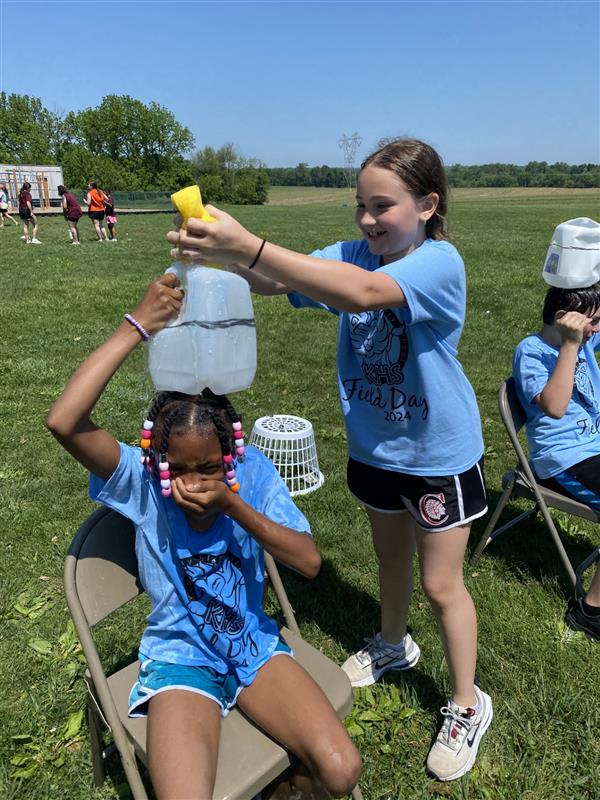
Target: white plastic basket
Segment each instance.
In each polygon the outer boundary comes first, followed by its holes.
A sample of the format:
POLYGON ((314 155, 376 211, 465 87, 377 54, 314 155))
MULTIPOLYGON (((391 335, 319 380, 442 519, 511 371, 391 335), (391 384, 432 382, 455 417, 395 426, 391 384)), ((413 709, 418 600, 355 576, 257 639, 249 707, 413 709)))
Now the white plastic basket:
POLYGON ((308 420, 293 415, 273 415, 259 418, 254 424, 249 443, 261 451, 271 459, 288 488, 292 496, 308 494, 323 485, 324 477, 319 468, 313 426, 308 420))

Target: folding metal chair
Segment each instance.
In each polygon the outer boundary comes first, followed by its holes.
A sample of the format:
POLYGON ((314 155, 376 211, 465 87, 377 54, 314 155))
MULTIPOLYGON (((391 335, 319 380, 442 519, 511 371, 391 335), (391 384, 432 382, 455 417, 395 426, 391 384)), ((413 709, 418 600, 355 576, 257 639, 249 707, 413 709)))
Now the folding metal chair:
POLYGON ((549 512, 549 508, 594 522, 600 522, 600 513, 583 504, 540 485, 536 480, 518 436, 519 432, 526 422, 526 414, 519 401, 514 380, 511 376, 501 384, 498 399, 500 415, 517 457, 517 463, 514 469, 506 473, 502 479, 503 492, 471 559, 472 564, 477 561, 486 547, 500 535, 526 519, 540 512, 557 549, 562 562, 571 582, 576 585, 575 571, 565 550, 555 525, 549 512), (518 515, 498 529, 494 529, 508 501, 516 497, 534 501, 534 507, 518 515))
MULTIPOLYGON (((135 800, 148 800, 135 757, 146 763, 146 720, 142 718, 129 719, 127 715, 128 694, 137 677, 139 661, 135 660, 113 674, 106 675, 92 635, 92 627, 144 592, 139 580, 135 548, 135 533, 132 524, 116 512, 103 508, 95 511, 82 525, 74 538, 65 561, 64 580, 67 601, 88 666, 85 678, 89 694, 87 715, 90 734, 94 780, 99 787, 105 778, 105 760, 116 747, 135 800), (105 746, 103 740, 103 723, 111 730, 114 745, 105 746)), ((223 800, 248 800, 285 771, 293 761, 293 756, 234 708, 222 722, 217 775, 213 798, 223 800)), ((312 676, 328 697, 341 720, 348 715, 352 706, 352 691, 347 676, 337 665, 302 639, 277 568, 271 556, 265 552, 266 569, 286 622, 283 633, 297 660, 312 676)), ((353 800, 363 800, 360 790, 357 786, 352 793, 353 800)))

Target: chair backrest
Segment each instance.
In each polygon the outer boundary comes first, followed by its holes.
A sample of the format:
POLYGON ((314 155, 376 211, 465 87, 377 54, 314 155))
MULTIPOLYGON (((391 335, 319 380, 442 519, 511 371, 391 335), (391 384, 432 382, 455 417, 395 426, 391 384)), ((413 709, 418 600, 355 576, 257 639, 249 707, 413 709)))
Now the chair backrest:
POLYGON ((131 522, 118 513, 105 508, 99 508, 81 526, 70 547, 65 562, 64 579, 67 601, 72 614, 74 605, 78 605, 83 612, 88 625, 93 626, 144 591, 139 579, 135 547, 135 531, 131 522))
POLYGON ((498 402, 500 414, 518 459, 518 467, 522 477, 526 478, 536 495, 540 493, 525 451, 519 439, 518 433, 526 423, 527 417, 518 397, 514 377, 509 377, 501 384, 498 397, 498 402))
POLYGON ((525 424, 527 420, 526 414, 519 400, 516 388, 516 384, 513 377, 509 377, 501 384, 499 395, 499 407, 501 416, 507 428, 511 426, 517 434, 525 424))

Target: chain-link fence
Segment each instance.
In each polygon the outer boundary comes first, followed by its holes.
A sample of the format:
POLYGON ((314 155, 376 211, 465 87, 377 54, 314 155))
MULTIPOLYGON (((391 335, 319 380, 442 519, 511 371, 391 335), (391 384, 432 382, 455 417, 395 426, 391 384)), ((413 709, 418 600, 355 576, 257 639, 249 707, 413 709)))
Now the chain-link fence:
MULTIPOLYGON (((117 210, 130 208, 143 209, 161 209, 168 210, 173 208, 170 198, 172 191, 133 191, 129 192, 121 191, 113 191, 111 195, 117 210)), ((81 201, 87 194, 87 188, 83 188, 79 190, 72 190, 74 195, 81 201)))
POLYGON ((146 208, 169 209, 173 207, 170 200, 171 191, 137 191, 129 192, 113 191, 112 196, 115 206, 121 208, 146 208))

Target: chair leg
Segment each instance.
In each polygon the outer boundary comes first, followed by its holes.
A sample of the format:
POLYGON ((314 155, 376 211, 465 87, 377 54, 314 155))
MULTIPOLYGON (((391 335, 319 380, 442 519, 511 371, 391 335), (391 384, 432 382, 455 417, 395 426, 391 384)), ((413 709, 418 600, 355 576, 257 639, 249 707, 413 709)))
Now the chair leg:
POLYGON ((575 593, 578 598, 582 598, 586 595, 583 585, 583 576, 587 569, 597 561, 600 561, 600 547, 589 553, 591 554, 579 564, 576 570, 576 578, 575 593))
POLYGON ((514 475, 510 480, 502 495, 471 558, 471 563, 474 564, 478 561, 485 547, 492 541, 494 528, 512 493, 515 483, 514 475))
POLYGON ((573 568, 564 547, 554 523, 545 504, 541 504, 540 509, 549 531, 553 539, 564 567, 574 587, 576 586, 576 576, 573 568))
POLYGON ((130 742, 126 742, 123 749, 119 750, 122 765, 125 772, 128 783, 133 796, 134 800, 148 800, 148 796, 139 771, 134 748, 130 742))
POLYGON ((94 786, 99 787, 104 783, 105 777, 105 765, 103 757, 103 743, 100 724, 96 710, 93 706, 92 702, 88 697, 87 710, 87 719, 90 738, 94 786))

